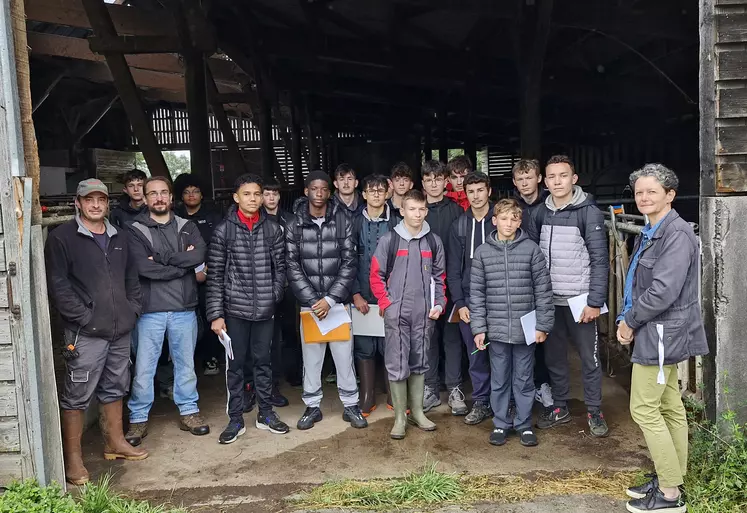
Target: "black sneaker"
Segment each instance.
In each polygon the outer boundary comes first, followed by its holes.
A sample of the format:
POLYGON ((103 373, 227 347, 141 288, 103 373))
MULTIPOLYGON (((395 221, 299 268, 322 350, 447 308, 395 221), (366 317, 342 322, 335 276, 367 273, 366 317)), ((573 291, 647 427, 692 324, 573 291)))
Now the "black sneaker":
POLYGON ((491 445, 500 446, 504 445, 506 442, 507 435, 505 430, 498 428, 494 428, 489 438, 489 442, 491 445))
POLYGON ((520 442, 522 446, 529 447, 533 447, 538 445, 538 440, 534 432, 530 429, 525 429, 520 434, 520 442))
POLYGON ((270 431, 271 433, 278 434, 287 434, 290 428, 283 422, 282 422, 274 411, 270 411, 265 414, 258 413, 257 419, 255 425, 258 429, 270 431))
POLYGON ((316 422, 320 422, 323 418, 322 412, 319 407, 307 407, 304 413, 297 423, 297 429, 302 430, 307 430, 312 428, 316 422))
POLYGON ((465 424, 472 425, 476 425, 493 416, 492 410, 489 404, 481 402, 475 402, 471 410, 464 420, 465 424))
POLYGON ((231 419, 228 424, 219 437, 219 444, 229 444, 234 442, 238 437, 246 432, 244 421, 243 419, 231 419))
POLYGON ((591 434, 596 437, 607 437, 609 433, 609 430, 603 414, 600 409, 596 411, 587 413, 588 424, 590 429, 591 434))
POLYGON ((676 499, 672 500, 666 499, 663 493, 658 487, 651 489, 643 498, 630 500, 626 505, 627 510, 632 513, 643 513, 653 511, 668 513, 687 513, 686 503, 682 494, 676 499))
POLYGON ((251 384, 246 384, 244 391, 243 408, 244 413, 249 413, 254 409, 256 402, 256 394, 251 384))
POLYGON ((649 473, 644 476, 650 480, 639 486, 631 487, 626 490, 626 494, 630 497, 634 499, 641 499, 645 497, 652 489, 658 488, 658 477, 656 473, 649 473))
POLYGON ((278 387, 274 386, 272 390, 272 394, 270 400, 271 405, 275 407, 285 407, 289 405, 289 400, 285 396, 281 394, 278 387))
POLYGON ((571 416, 566 406, 553 409, 549 408, 545 410, 538 420, 537 428, 542 429, 550 428, 558 425, 567 423, 571 421, 571 416))
POLYGON ((368 427, 367 420, 363 416, 361 411, 358 405, 353 405, 355 406, 345 407, 342 415, 342 419, 346 422, 350 423, 352 427, 360 429, 368 427))
POLYGON ((220 371, 217 358, 213 357, 204 363, 204 375, 206 376, 219 375, 220 371))

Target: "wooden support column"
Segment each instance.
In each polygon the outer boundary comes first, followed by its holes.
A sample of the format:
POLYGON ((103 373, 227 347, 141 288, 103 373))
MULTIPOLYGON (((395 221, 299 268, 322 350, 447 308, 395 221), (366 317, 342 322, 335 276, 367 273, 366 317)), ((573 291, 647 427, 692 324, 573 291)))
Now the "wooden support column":
POLYGON ((190 142, 190 165, 192 174, 200 177, 204 186, 209 186, 209 190, 202 193, 207 197, 212 197, 213 184, 212 177, 210 135, 208 116, 205 61, 204 55, 195 51, 191 51, 185 55, 185 79, 190 142))
POLYGON ((77 130, 74 136, 74 142, 73 146, 78 146, 82 140, 98 123, 109 111, 119 98, 118 94, 112 94, 108 97, 105 97, 101 103, 99 109, 90 116, 88 121, 81 128, 77 130))
MULTIPOLYGON (((170 174, 153 131, 151 119, 146 114, 127 62, 123 54, 105 54, 106 61, 119 94, 141 151, 152 175, 169 177, 170 174)), ((101 38, 116 38, 117 34, 114 25, 104 2, 100 0, 81 0, 94 33, 101 38)))
POLYGON ((206 82, 208 97, 213 113, 216 119, 226 147, 229 158, 229 164, 241 174, 248 172, 246 166, 229 120, 223 105, 219 99, 217 87, 209 68, 206 68, 206 82))
POLYGON ((312 114, 313 111, 310 105, 310 99, 307 97, 304 103, 305 107, 305 117, 306 124, 305 126, 308 144, 309 159, 308 162, 310 171, 321 170, 319 144, 312 114))
POLYGON ((517 59, 519 63, 520 129, 521 157, 526 158, 534 158, 539 159, 541 155, 541 99, 542 87, 541 80, 553 6, 553 0, 536 0, 532 6, 522 3, 519 27, 519 33, 517 37, 517 59))
POLYGON ((33 100, 32 109, 32 113, 35 113, 36 111, 44 102, 49 96, 58 83, 64 78, 67 73, 67 69, 64 69, 54 74, 50 79, 49 79, 41 93, 38 94, 33 100))
POLYGON ((468 91, 466 100, 467 104, 466 119, 466 127, 464 143, 464 150, 466 155, 470 160, 476 169, 477 150, 476 145, 476 138, 474 126, 474 116, 473 105, 471 99, 474 96, 468 91))
POLYGON ((265 100, 260 98, 260 107, 257 118, 260 137, 261 165, 262 173, 263 178, 269 179, 273 177, 273 153, 272 120, 271 105, 265 100))
POLYGON ((291 155, 296 184, 300 187, 303 183, 302 158, 302 136, 301 129, 298 118, 298 114, 296 110, 296 105, 291 106, 291 136, 292 140, 291 155))
POLYGON ((428 160, 432 159, 433 144, 432 137, 432 118, 430 112, 424 123, 423 146, 423 150, 424 160, 428 160))
POLYGON ((448 161, 448 151, 449 147, 448 140, 448 133, 447 122, 448 110, 445 106, 438 112, 439 141, 439 160, 445 163, 448 161))

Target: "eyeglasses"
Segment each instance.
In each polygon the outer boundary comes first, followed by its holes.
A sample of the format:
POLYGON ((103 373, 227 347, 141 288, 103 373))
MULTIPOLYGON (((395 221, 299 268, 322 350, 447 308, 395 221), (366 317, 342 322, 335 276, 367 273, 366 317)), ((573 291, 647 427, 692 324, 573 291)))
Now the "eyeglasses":
POLYGON ((387 190, 383 189, 366 189, 365 193, 372 195, 382 195, 386 194, 387 190))
POLYGON ((149 198, 154 199, 158 197, 169 197, 171 193, 167 190, 163 191, 152 191, 147 193, 146 196, 149 198))
POLYGON ((436 183, 441 183, 445 182, 443 177, 438 177, 434 179, 430 178, 423 179, 423 183, 429 185, 436 183))

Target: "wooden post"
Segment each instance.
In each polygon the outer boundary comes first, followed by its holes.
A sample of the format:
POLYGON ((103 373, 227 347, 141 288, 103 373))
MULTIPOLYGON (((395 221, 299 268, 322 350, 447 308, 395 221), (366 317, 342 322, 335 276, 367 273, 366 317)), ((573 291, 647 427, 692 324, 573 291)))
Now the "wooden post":
POLYGON ((540 107, 542 87, 541 82, 543 66, 550 26, 553 4, 553 0, 536 0, 536 6, 529 6, 522 3, 519 27, 520 32, 517 36, 517 59, 519 63, 520 129, 521 156, 525 158, 541 158, 541 114, 540 107))
POLYGON ((273 156, 274 146, 272 134, 272 116, 271 107, 268 101, 260 98, 260 109, 258 113, 258 126, 260 137, 261 167, 263 177, 269 179, 273 177, 273 156))
POLYGON ((439 161, 446 163, 448 160, 448 151, 449 147, 447 122, 448 110, 445 104, 438 114, 439 138, 439 161))
POLYGON ((206 197, 212 197, 213 184, 212 176, 210 134, 208 118, 205 61, 204 54, 191 50, 184 55, 186 72, 185 77, 190 145, 190 154, 191 174, 201 177, 203 185, 209 186, 209 191, 203 191, 206 197))
POLYGON ((466 125, 464 145, 464 150, 466 155, 470 160, 476 170, 477 149, 476 148, 476 138, 474 128, 474 116, 473 107, 471 99, 473 96, 469 90, 466 99, 467 104, 466 119, 466 125))
MULTIPOLYGON (((135 83, 124 55, 108 53, 105 58, 114 82, 141 150, 152 175, 170 177, 170 174, 153 131, 151 120, 146 114, 135 83)), ((81 0, 94 33, 102 39, 118 37, 105 3, 100 0, 81 0)))
POLYGON ((243 158, 234 133, 227 115, 222 103, 218 100, 218 90, 209 67, 206 67, 206 81, 208 97, 211 107, 226 145, 231 165, 242 174, 247 172, 245 162, 243 158))
POLYGON ((32 115, 40 107, 49 96, 58 83, 64 78, 67 73, 67 69, 63 69, 55 74, 46 84, 43 90, 33 101, 32 110, 32 115))
POLYGON ((298 119, 298 114, 296 105, 291 106, 291 135, 292 139, 291 156, 295 177, 296 186, 303 186, 302 153, 302 137, 301 128, 298 119))
POLYGON ((429 114, 424 123, 423 152, 424 160, 431 160, 432 158, 433 147, 432 134, 432 118, 429 114))
POLYGON ((119 98, 118 94, 111 94, 108 98, 104 98, 104 102, 99 106, 100 108, 93 115, 83 127, 76 131, 74 138, 74 142, 73 146, 78 146, 82 140, 99 122, 109 111, 119 98))
POLYGON ((42 216, 39 194, 40 166, 37 142, 33 120, 33 107, 31 94, 30 75, 25 12, 23 0, 11 0, 10 4, 13 33, 17 80, 17 88, 20 106, 21 124, 26 174, 33 182, 32 205, 31 218, 33 224, 40 224, 42 216))

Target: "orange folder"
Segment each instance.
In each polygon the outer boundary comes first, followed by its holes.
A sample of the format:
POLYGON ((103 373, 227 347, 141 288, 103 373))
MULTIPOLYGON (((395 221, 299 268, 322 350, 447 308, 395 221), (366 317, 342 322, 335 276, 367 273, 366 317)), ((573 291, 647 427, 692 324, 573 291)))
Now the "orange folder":
POLYGON ((300 313, 303 332, 303 338, 305 343, 345 342, 351 339, 350 323, 343 324, 325 335, 322 335, 314 319, 311 311, 303 311, 300 313))

